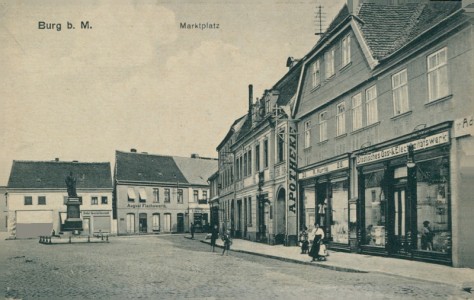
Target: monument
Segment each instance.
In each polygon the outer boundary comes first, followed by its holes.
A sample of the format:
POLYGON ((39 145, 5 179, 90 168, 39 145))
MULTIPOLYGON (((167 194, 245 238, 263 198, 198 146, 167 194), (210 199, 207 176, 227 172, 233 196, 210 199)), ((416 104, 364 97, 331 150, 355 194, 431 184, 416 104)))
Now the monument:
POLYGON ((80 199, 77 195, 76 190, 76 179, 71 171, 70 174, 66 177, 65 182, 67 187, 68 197, 66 202, 67 210, 67 217, 64 223, 63 227, 63 231, 71 231, 75 233, 78 233, 83 230, 82 224, 82 220, 80 217, 80 206, 81 204, 80 199))

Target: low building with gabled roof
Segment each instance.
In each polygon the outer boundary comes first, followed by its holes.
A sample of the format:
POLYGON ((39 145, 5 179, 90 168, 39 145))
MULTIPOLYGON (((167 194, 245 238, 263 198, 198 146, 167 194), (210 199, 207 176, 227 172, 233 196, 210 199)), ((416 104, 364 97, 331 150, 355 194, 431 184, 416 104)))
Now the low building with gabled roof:
POLYGON ((185 232, 189 230, 191 223, 194 223, 197 230, 206 230, 209 223, 209 207, 208 203, 209 191, 209 184, 207 180, 217 169, 217 159, 204 158, 194 154, 190 157, 183 157, 160 155, 144 153, 139 153, 133 148, 131 152, 116 151, 116 161, 114 179, 115 188, 114 207, 114 217, 118 222, 118 234, 124 234, 185 232))
POLYGON ((57 233, 61 232, 66 216, 66 208, 67 192, 65 179, 71 172, 76 179, 76 185, 77 193, 81 200, 80 210, 84 230, 81 234, 94 234, 95 232, 112 233, 116 232, 112 219, 112 189, 113 191, 110 162, 68 162, 56 160, 52 161, 13 161, 7 188, 8 217, 7 226, 11 236, 17 238, 31 238, 43 235, 50 235, 53 230, 57 233))

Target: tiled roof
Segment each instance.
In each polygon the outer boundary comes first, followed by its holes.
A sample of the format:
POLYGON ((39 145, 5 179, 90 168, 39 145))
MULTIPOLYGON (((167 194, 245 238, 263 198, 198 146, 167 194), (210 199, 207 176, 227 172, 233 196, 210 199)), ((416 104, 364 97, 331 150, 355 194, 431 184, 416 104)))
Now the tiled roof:
POLYGON ((172 156, 155 155, 140 153, 116 151, 116 168, 115 172, 116 180, 121 181, 140 181, 144 182, 177 183, 187 183, 189 182, 178 167, 172 156))
POLYGON ((439 1, 441 2, 409 3, 402 5, 386 5, 371 3, 365 3, 361 5, 358 16, 363 22, 358 24, 368 45, 375 59, 381 59, 399 49, 421 33, 439 22, 460 8, 460 2, 446 1, 439 1))
POLYGON ((180 157, 173 157, 178 167, 184 175, 184 176, 190 184, 201 185, 209 185, 207 181, 210 176, 215 173, 218 168, 218 160, 214 159, 194 158, 180 157))
POLYGON ((112 188, 111 166, 109 162, 99 163, 42 161, 13 161, 12 167, 8 184, 8 188, 19 188, 42 189, 49 188, 53 189, 62 188, 66 191, 65 179, 71 171, 77 180, 76 189, 94 188, 96 189, 105 188, 112 188))
POLYGON ((219 144, 216 148, 217 151, 219 151, 233 134, 238 132, 243 124, 248 114, 247 114, 243 116, 234 121, 234 122, 231 126, 228 132, 224 138, 219 144))
POLYGON ((279 91, 279 96, 277 101, 277 105, 280 106, 289 104, 291 99, 296 93, 299 81, 300 74, 301 68, 301 64, 299 64, 288 72, 282 80, 276 84, 273 88, 279 91))

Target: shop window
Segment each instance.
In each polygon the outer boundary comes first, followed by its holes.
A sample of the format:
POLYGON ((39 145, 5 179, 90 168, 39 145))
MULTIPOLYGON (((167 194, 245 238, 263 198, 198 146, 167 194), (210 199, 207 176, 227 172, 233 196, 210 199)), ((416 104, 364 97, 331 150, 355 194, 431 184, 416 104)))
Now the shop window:
POLYGON ((154 213, 152 216, 152 230, 155 231, 160 231, 160 214, 158 213, 154 213))
POLYGON ((385 219, 386 197, 382 189, 382 183, 385 171, 381 170, 371 173, 365 174, 365 212, 366 234, 364 242, 367 245, 383 247, 385 246, 385 219))
POLYGON ((331 182, 331 190, 332 194, 331 205, 332 214, 331 229, 331 235, 334 242, 348 244, 349 242, 348 213, 348 180, 347 179, 335 182, 331 182))
POLYGON ((448 209, 449 201, 448 197, 449 177, 448 162, 447 158, 438 158, 438 159, 417 163, 417 215, 418 241, 417 248, 421 250, 447 253, 451 250, 450 246, 451 234, 449 228, 449 221, 448 209))
POLYGON ((92 197, 91 198, 91 205, 98 205, 98 197, 94 196, 92 197))
POLYGON ((38 205, 46 205, 46 197, 44 196, 38 196, 38 205))
POLYGON ((25 196, 24 199, 24 205, 32 205, 32 196, 25 196))

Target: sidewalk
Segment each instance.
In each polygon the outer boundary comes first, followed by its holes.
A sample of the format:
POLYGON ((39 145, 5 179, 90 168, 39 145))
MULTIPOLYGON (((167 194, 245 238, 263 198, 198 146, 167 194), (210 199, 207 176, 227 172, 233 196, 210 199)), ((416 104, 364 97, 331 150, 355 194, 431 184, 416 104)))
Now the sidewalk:
MULTIPOLYGON (((300 247, 286 247, 282 245, 273 246, 239 239, 234 239, 231 247, 231 252, 233 251, 257 255, 296 263, 309 264, 338 271, 353 272, 373 272, 411 278, 421 280, 452 285, 461 288, 472 288, 474 291, 474 269, 466 268, 455 268, 447 266, 408 260, 383 257, 351 253, 338 252, 329 250, 330 255, 325 262, 310 262, 311 258, 306 254, 300 254, 300 247)), ((223 243, 221 239, 217 239, 217 246, 222 247, 223 243)), ((201 242, 210 244, 210 240, 203 239, 201 242)))

